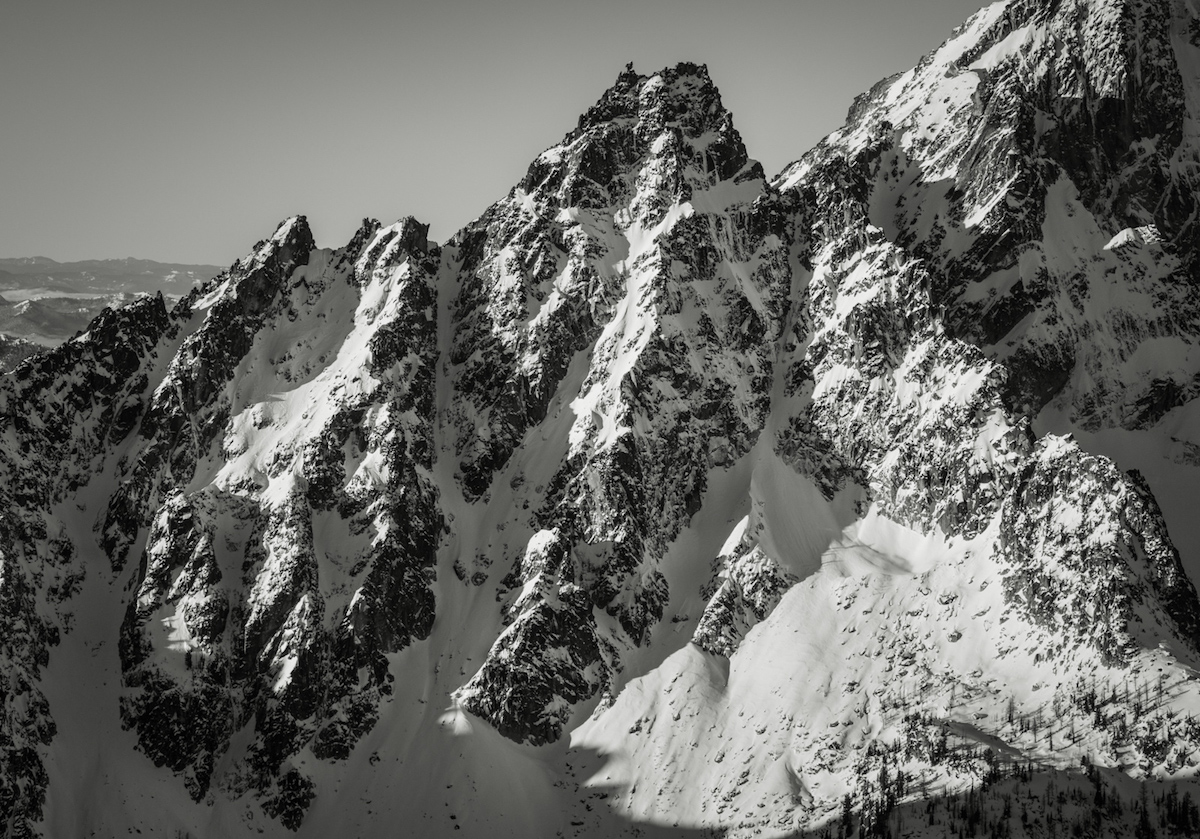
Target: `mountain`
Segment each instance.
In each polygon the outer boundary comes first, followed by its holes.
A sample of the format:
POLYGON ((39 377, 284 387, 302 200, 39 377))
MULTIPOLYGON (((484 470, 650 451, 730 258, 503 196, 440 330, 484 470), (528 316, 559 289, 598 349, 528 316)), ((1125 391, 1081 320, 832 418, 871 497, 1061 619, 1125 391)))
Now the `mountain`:
POLYGON ((91 293, 99 296, 107 294, 170 293, 180 296, 190 291, 191 287, 217 276, 223 270, 219 266, 165 263, 133 258, 82 261, 61 263, 45 257, 0 258, 0 292, 8 290, 40 290, 47 292, 91 293))
POLYGON ((1200 486, 1197 332, 1200 16, 1190 0, 1010 0, 984 8, 913 70, 882 82, 852 105, 846 125, 772 179, 750 157, 704 66, 682 64, 645 77, 627 68, 562 141, 539 155, 510 193, 440 246, 410 217, 387 227, 368 219, 343 249, 318 249, 304 217, 289 218, 227 271, 168 306, 161 295, 103 312, 82 335, 0 377, 0 685, 0 808, 9 836, 152 835, 705 836, 1196 835, 1200 749, 1200 538, 1190 510, 1200 486))
POLYGON ((20 339, 38 345, 41 349, 59 344, 86 329, 89 323, 105 308, 121 305, 129 300, 124 295, 114 298, 49 297, 25 299, 11 304, 0 295, 0 334, 9 339, 20 339))
POLYGON ((4 372, 15 368, 23 359, 42 351, 43 347, 21 338, 15 338, 0 334, 0 372, 4 372))
MULTIPOLYGON (((169 300, 176 301, 194 287, 220 274, 222 269, 215 266, 168 264, 133 258, 62 263, 43 257, 0 259, 0 340, 10 343, 15 339, 45 347, 53 347, 85 330, 94 318, 106 308, 120 306, 139 296, 165 294, 169 300)), ((30 352, 6 354, 0 361, 0 373, 9 370, 30 352)))

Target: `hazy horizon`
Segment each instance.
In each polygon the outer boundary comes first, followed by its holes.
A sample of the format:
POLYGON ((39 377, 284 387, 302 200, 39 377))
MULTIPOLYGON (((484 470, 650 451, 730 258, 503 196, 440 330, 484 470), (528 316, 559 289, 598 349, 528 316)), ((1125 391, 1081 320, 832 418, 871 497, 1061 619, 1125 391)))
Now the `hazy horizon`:
POLYGON ((306 214, 320 246, 338 247, 348 240, 364 216, 387 222, 410 214, 431 225, 430 236, 440 243, 506 193, 537 154, 560 139, 630 61, 644 75, 685 60, 706 64, 751 154, 772 176, 841 124, 854 96, 888 75, 910 68, 982 4, 977 0, 843 0, 836 2, 757 0, 736 5, 705 0, 570 2, 531 0, 482 6, 457 0, 430 5, 367 0, 331 7, 313 2, 109 3, 17 0, 6 16, 6 49, 0 52, 0 112, 5 115, 0 166, 0 258, 45 256, 60 262, 133 257, 173 263, 228 265, 289 215, 306 214))

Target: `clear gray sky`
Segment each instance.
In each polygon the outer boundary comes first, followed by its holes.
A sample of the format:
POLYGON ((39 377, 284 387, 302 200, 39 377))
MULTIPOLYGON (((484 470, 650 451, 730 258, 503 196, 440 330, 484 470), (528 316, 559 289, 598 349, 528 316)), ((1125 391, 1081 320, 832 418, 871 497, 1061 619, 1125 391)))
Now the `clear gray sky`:
POLYGON ((841 123, 852 98, 882 77, 907 69, 977 9, 985 0, 508 0, 341 0, 5 0, 0 20, 0 256, 46 256, 60 260, 133 256, 164 261, 228 264, 289 214, 306 213, 321 246, 343 245, 365 215, 388 222, 409 214, 432 224, 430 236, 441 242, 514 185, 537 153, 560 140, 631 59, 642 74, 685 60, 706 63, 752 155, 773 175, 841 123))

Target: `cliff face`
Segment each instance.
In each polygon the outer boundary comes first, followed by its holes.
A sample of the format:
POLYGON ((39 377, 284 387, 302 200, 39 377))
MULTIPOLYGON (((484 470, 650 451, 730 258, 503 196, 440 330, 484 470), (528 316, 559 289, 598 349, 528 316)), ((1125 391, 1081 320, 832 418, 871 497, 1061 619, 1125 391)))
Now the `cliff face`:
MULTIPOLYGON (((103 314, 84 335, 0 378, 0 581, 5 715, 0 722, 0 808, 12 835, 82 835, 139 829, 205 835, 422 832, 605 835, 634 823, 779 836, 835 822, 876 830, 907 804, 995 784, 1016 766, 1082 785, 1099 766, 1117 788, 1153 777, 1190 789, 1200 753, 1198 550, 1186 499, 1200 487, 1196 395, 1200 53, 1196 10, 1178 2, 1000 2, 981 11, 917 67, 859 97, 845 126, 771 181, 749 156, 704 67, 684 64, 646 77, 627 69, 560 143, 536 157, 522 183, 440 247, 413 218, 386 227, 369 220, 343 249, 318 249, 303 217, 291 218, 230 270, 168 311, 160 298, 103 314)), ((1134 808, 1104 821, 1116 833, 1133 828, 1134 808)), ((1000 793, 975 806, 998 824, 1000 793)))
POLYGON ((1195 124, 1197 77, 1194 14, 1188 3, 1123 2, 999 3, 987 7, 913 70, 881 83, 854 103, 846 126, 777 178, 779 187, 799 185, 809 171, 842 156, 862 167, 865 215, 892 240, 923 260, 930 274, 930 298, 953 336, 977 345, 1011 371, 1005 397, 1014 409, 1033 415, 1057 396, 1081 428, 1151 425, 1196 394, 1194 357, 1190 349, 1196 315, 1195 277, 1199 276, 1196 182, 1200 174, 1200 141, 1195 124), (1137 351, 1156 341, 1154 352, 1137 351))

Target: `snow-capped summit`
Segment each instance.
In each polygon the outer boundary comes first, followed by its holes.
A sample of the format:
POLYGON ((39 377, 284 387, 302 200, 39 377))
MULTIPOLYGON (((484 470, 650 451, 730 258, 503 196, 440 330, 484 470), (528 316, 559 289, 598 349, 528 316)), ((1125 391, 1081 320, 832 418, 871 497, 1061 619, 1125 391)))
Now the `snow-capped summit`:
POLYGON ((441 245, 411 216, 387 227, 369 218, 343 249, 317 249, 304 217, 292 217, 223 274, 168 310, 161 297, 105 313, 83 336, 0 379, 0 673, 9 687, 0 724, 0 811, 14 835, 107 835, 130 831, 195 835, 619 835, 636 828, 733 835, 956 835, 962 829, 1042 836, 1073 828, 1126 835, 1144 821, 1187 834, 1194 815, 1182 794, 1199 792, 1200 536, 1189 507, 1200 485, 1194 165, 1200 58, 1196 9, 1176 2, 1000 2, 982 10, 912 71, 885 81, 855 103, 846 125, 769 182, 747 151, 704 66, 684 64, 645 76, 628 67, 561 142, 536 157, 520 184, 441 245))

